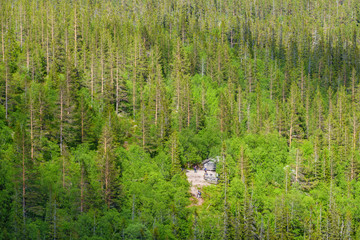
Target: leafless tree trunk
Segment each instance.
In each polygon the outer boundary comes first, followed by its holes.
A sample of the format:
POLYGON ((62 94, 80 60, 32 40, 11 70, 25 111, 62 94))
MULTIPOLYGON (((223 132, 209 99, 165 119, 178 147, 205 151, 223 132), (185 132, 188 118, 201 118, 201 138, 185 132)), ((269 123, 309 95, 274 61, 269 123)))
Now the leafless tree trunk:
POLYGON ((133 117, 135 120, 136 110, 136 90, 137 66, 137 39, 135 36, 134 43, 134 62, 133 77, 132 81, 133 81, 132 97, 133 111, 133 117))
POLYGON ((30 104, 30 136, 31 152, 31 159, 34 163, 34 145, 33 140, 34 142, 33 126, 33 110, 34 112, 33 105, 32 93, 30 96, 30 102, 29 100, 30 104))
POLYGON ((8 68, 7 63, 6 61, 5 68, 5 118, 8 119, 8 81, 9 81, 8 77, 9 73, 8 75, 8 68))
POLYGON ((24 231, 25 233, 26 216, 25 201, 26 187, 25 182, 26 184, 25 173, 25 146, 24 131, 22 134, 22 209, 23 207, 22 211, 23 217, 24 231))
POLYGON ((76 5, 75 3, 74 16, 74 64, 76 68, 77 66, 77 10, 76 5))

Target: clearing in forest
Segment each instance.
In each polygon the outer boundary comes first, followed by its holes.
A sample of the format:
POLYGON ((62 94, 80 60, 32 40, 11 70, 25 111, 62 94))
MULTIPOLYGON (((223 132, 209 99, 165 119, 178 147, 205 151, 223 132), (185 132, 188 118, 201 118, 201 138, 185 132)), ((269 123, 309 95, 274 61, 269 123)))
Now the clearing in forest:
POLYGON ((203 170, 197 170, 196 174, 194 171, 195 170, 187 170, 186 173, 186 175, 191 187, 192 203, 189 207, 192 206, 198 206, 202 205, 203 201, 203 194, 202 187, 210 185, 210 183, 205 180, 204 177, 205 171, 203 170), (201 198, 197 198, 198 189, 199 190, 200 190, 202 194, 202 196, 201 198))

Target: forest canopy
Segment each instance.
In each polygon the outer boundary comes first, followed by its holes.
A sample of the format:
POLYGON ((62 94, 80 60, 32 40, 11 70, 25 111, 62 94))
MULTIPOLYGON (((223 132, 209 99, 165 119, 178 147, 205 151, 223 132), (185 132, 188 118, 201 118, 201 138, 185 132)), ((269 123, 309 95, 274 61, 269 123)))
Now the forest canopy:
POLYGON ((0 239, 360 239, 360 79, 360 0, 237 0, 190 0, 128 1, 108 0, 0 0, 0 239), (220 160, 217 167, 219 184, 204 187, 202 196, 205 202, 200 206, 192 206, 185 171, 216 155, 220 160))

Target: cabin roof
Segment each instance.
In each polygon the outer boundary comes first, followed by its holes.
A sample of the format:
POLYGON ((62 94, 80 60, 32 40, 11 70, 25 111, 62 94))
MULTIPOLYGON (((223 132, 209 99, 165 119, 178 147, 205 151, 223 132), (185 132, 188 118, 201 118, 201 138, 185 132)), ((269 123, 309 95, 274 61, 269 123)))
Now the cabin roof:
POLYGON ((217 156, 214 158, 209 158, 203 161, 202 164, 203 165, 210 162, 215 163, 219 162, 219 158, 221 157, 217 156))

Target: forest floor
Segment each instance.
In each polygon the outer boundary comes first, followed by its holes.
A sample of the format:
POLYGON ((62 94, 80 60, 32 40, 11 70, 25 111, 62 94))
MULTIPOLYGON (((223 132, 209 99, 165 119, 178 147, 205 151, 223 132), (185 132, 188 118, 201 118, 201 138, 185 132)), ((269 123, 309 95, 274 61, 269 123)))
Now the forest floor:
POLYGON ((187 170, 186 173, 187 178, 191 186, 190 191, 192 196, 191 198, 192 204, 188 207, 195 206, 200 206, 203 204, 204 200, 201 196, 201 198, 197 198, 197 194, 199 189, 203 196, 203 194, 202 187, 210 185, 211 184, 204 179, 204 175, 205 171, 203 170, 197 170, 196 174, 194 171, 195 170, 187 170))

